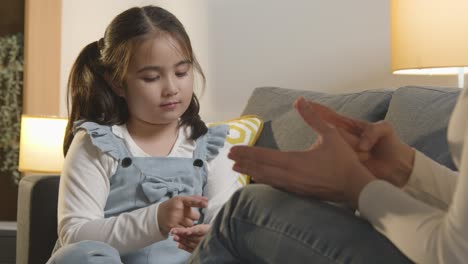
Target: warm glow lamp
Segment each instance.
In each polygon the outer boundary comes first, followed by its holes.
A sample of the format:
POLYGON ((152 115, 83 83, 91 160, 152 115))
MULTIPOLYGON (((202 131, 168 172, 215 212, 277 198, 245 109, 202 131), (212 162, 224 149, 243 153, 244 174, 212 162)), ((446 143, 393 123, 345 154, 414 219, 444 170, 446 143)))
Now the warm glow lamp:
POLYGON ((458 74, 458 88, 464 88, 464 75, 468 70, 468 46, 468 0, 391 0, 391 58, 392 70, 394 74, 428 74, 435 75, 458 74))
POLYGON ((19 171, 24 172, 47 173, 60 173, 64 159, 62 150, 63 148, 63 141, 65 132, 65 128, 67 124, 67 119, 63 118, 39 116, 33 116, 23 115, 21 122, 20 148, 19 159, 19 171))

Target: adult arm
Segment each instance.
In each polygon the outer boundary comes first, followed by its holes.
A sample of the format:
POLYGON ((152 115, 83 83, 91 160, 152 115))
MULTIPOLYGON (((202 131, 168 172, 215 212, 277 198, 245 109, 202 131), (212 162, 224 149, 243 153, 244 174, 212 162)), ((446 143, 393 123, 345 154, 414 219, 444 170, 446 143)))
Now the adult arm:
POLYGON ((453 171, 446 167, 432 160, 419 151, 416 151, 415 156, 415 160, 412 172, 409 178, 408 183, 404 186, 403 190, 412 196, 424 202, 437 207, 443 210, 447 210, 452 200, 453 195, 455 191, 458 179, 458 172, 453 171))
MULTIPOLYGON (((430 205, 413 197, 387 182, 380 180, 369 183, 362 191, 359 198, 359 209, 362 216, 367 219, 382 233, 386 236, 406 255, 417 263, 463 263, 468 257, 468 228, 466 224, 468 220, 468 169, 466 165, 461 166, 458 178, 445 168, 419 153, 415 157, 414 169, 409 181, 408 186, 416 187, 422 192, 427 193, 430 197, 446 204, 447 210, 440 209, 436 206, 430 205)), ((468 158, 468 149, 465 143, 460 161, 468 158)))

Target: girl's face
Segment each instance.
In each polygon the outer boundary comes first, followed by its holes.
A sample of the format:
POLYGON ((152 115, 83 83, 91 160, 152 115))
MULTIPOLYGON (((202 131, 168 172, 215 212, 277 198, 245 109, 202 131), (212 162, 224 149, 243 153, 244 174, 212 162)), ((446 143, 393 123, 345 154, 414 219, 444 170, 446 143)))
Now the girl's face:
POLYGON ((133 55, 130 61, 125 80, 126 88, 117 88, 117 93, 125 98, 129 109, 130 117, 134 121, 141 121, 145 123, 159 125, 167 125, 177 123, 178 119, 187 109, 191 101, 193 90, 193 71, 191 63, 182 55, 180 46, 173 38, 166 34, 144 40, 135 46, 133 55))

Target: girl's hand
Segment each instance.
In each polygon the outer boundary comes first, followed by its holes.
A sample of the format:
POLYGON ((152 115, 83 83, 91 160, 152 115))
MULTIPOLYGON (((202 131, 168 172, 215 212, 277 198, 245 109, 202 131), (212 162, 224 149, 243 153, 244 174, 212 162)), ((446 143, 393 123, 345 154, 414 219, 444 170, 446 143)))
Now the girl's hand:
POLYGON ((157 215, 160 232, 165 236, 168 236, 169 231, 173 228, 178 227, 190 227, 194 225, 194 221, 198 220, 200 217, 200 213, 191 207, 202 208, 206 208, 209 200, 205 197, 199 196, 176 196, 160 204, 158 210, 158 215, 157 215))
POLYGON ((298 151, 284 152, 264 148, 240 146, 232 147, 228 157, 235 161, 234 170, 251 176, 256 182, 268 184, 301 195, 311 196, 330 201, 348 201, 353 207, 357 207, 357 201, 362 188, 375 178, 371 172, 360 162, 356 153, 340 134, 336 128, 323 121, 304 99, 297 99, 296 108, 311 128, 317 132, 318 136, 317 140, 308 151, 298 151))
POLYGON ((407 182, 412 170, 415 154, 413 149, 399 139, 391 125, 385 121, 381 121, 374 123, 367 122, 347 117, 339 114, 325 106, 309 101, 308 103, 312 111, 316 112, 324 121, 337 127, 340 133, 359 155, 361 161, 376 177, 387 181, 398 187, 403 187, 407 182))
POLYGON ((192 253, 197 246, 204 237, 209 230, 210 226, 209 224, 201 224, 190 227, 184 228, 174 228, 170 231, 173 236, 173 238, 178 244, 178 248, 182 249, 190 253, 192 253))

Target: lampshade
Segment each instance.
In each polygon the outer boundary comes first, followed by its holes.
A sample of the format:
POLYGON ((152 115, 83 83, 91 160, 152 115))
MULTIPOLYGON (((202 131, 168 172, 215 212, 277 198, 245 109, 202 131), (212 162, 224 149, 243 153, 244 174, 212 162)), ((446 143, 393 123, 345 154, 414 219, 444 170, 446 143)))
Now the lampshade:
POLYGON ((67 123, 67 119, 63 118, 34 116, 23 115, 21 122, 20 148, 19 159, 19 171, 28 172, 59 173, 61 170, 64 158, 63 157, 63 140, 67 123))
POLYGON ((464 74, 467 70, 459 68, 468 66, 468 0, 391 0, 391 65, 393 73, 400 74, 460 74, 460 69, 464 74))

